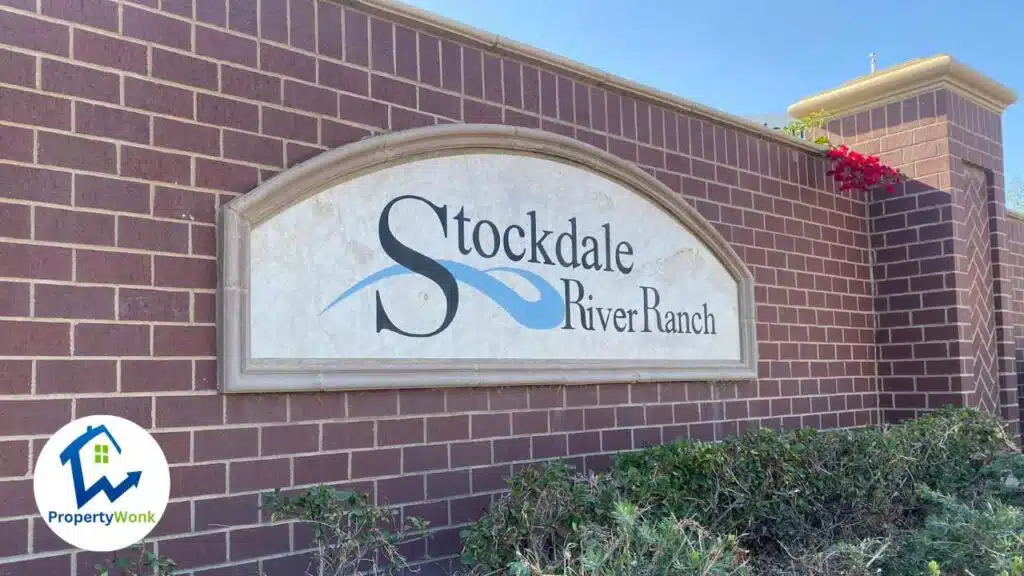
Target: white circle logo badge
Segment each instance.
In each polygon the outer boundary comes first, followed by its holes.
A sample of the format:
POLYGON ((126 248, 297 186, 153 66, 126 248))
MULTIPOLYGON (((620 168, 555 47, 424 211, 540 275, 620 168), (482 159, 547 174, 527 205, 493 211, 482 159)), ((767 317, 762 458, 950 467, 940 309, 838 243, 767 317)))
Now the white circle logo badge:
POLYGON ((129 547, 145 538, 157 525, 168 503, 170 487, 169 467, 162 449, 148 432, 131 421, 116 416, 88 416, 68 423, 49 439, 38 456, 34 474, 34 494, 42 519, 55 534, 71 545, 84 550, 99 552, 109 552, 129 547))

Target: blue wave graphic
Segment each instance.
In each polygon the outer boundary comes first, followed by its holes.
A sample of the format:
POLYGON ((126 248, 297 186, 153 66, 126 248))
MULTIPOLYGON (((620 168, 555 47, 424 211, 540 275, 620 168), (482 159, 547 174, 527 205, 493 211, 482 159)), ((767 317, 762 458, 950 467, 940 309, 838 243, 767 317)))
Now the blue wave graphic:
MULTIPOLYGON (((545 330, 561 326, 564 316, 562 296, 552 285, 540 276, 530 271, 508 267, 498 267, 480 270, 462 263, 446 260, 437 261, 450 271, 456 280, 475 289, 486 296, 503 309, 519 324, 530 329, 545 330), (535 301, 526 300, 514 290, 489 274, 498 271, 512 273, 526 280, 539 292, 539 298, 535 301)), ((332 301, 321 311, 321 315, 333 307, 364 288, 390 277, 412 274, 410 270, 400 265, 394 265, 374 273, 359 281, 332 301)))

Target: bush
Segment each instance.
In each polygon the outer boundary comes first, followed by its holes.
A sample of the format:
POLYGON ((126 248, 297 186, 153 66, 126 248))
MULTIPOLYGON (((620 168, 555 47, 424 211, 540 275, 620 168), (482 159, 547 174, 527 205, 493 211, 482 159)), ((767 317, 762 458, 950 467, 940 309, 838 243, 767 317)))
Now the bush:
POLYGON ((985 500, 974 508, 960 501, 927 489, 922 489, 923 496, 936 507, 920 530, 909 533, 901 547, 900 554, 889 562, 885 573, 902 574, 920 573, 920 566, 931 565, 943 575, 1004 576, 1024 576, 1024 509, 1010 506, 996 499, 985 500))
MULTIPOLYGON (((482 574, 506 571, 512 566, 529 567, 527 574, 584 574, 565 558, 584 558, 595 541, 638 543, 621 520, 623 501, 644 511, 642 524, 647 535, 658 533, 663 540, 678 532, 683 540, 697 528, 726 539, 735 534, 738 544, 752 554, 752 564, 762 574, 875 574, 885 559, 896 553, 894 539, 921 525, 935 501, 917 488, 921 486, 972 502, 998 490, 1006 498, 1020 497, 1020 488, 1007 485, 1007 478, 1024 478, 1022 459, 1001 455, 1012 447, 996 419, 975 410, 943 410, 898 426, 847 431, 789 431, 755 430, 717 444, 681 442, 618 455, 609 475, 582 476, 561 465, 525 470, 510 480, 511 492, 498 500, 480 522, 464 531, 464 563, 482 574), (681 518, 690 532, 679 530, 681 518)), ((707 571, 735 569, 725 557, 707 571)), ((688 554, 700 547, 678 544, 688 554)), ((613 571, 608 574, 634 574, 627 571, 613 571)), ((925 573, 923 564, 913 574, 925 573)))
POLYGON ((546 567, 528 552, 509 565, 509 576, 546 576, 550 574, 562 574, 570 576, 699 576, 737 576, 747 574, 743 552, 737 548, 735 537, 715 537, 692 521, 672 518, 651 519, 647 517, 631 503, 620 501, 614 505, 610 527, 587 523, 580 528, 580 549, 566 548, 558 567, 546 567))
POLYGON ((307 573, 312 576, 355 576, 371 569, 374 574, 392 574, 408 568, 406 559, 399 549, 402 545, 425 536, 428 523, 417 517, 408 517, 404 525, 394 531, 396 511, 372 504, 366 494, 348 491, 341 491, 329 486, 317 486, 295 496, 283 495, 279 489, 264 495, 264 509, 269 511, 272 521, 294 520, 307 524, 312 530, 313 558, 307 573))

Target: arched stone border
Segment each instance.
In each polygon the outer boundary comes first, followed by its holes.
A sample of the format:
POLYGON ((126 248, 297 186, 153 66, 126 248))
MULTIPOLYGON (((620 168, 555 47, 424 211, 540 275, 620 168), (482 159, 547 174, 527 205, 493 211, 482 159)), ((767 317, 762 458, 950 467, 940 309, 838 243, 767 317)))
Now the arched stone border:
POLYGON ((692 206, 676 193, 637 166, 590 145, 550 132, 500 125, 450 124, 415 129, 369 138, 319 155, 282 173, 247 194, 225 205, 220 211, 218 321, 219 388, 223 392, 255 392, 530 384, 574 384, 607 382, 748 380, 757 377, 757 349, 753 276, 730 245, 692 206), (701 239, 738 281, 741 361, 737 362, 705 361, 617 361, 595 360, 574 362, 543 360, 394 360, 384 365, 380 360, 298 360, 249 358, 249 230, 286 208, 350 178, 416 160, 441 156, 482 152, 526 154, 575 165, 612 179, 654 203, 701 239))

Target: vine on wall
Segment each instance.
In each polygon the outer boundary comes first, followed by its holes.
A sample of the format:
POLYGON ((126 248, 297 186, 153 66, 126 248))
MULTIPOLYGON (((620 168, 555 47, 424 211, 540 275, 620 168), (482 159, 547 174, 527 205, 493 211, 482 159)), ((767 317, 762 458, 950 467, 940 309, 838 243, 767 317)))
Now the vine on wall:
MULTIPOLYGON (((895 193, 896 185, 905 177, 898 170, 882 163, 877 156, 865 155, 852 150, 844 145, 834 146, 825 135, 821 134, 814 138, 813 142, 828 147, 827 157, 833 164, 827 172, 836 182, 840 191, 861 192, 865 193, 882 185, 888 193, 895 193)), ((813 113, 802 119, 794 120, 781 129, 786 133, 805 140, 822 131, 829 118, 825 111, 813 113)))

